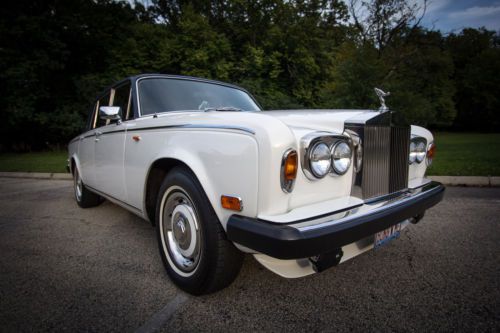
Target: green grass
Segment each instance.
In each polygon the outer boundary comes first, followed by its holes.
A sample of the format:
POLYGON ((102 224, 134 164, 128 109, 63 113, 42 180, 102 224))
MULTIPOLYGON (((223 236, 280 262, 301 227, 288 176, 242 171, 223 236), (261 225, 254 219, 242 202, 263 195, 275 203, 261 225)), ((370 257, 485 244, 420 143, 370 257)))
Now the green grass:
POLYGON ((40 172, 61 173, 66 172, 67 156, 68 156, 66 151, 57 151, 53 152, 20 153, 10 153, 0 154, 0 171, 21 172, 40 172))
POLYGON ((432 165, 428 170, 427 175, 433 175, 468 176, 500 176, 500 133, 483 134, 479 133, 453 133, 435 133, 435 142, 437 146, 436 155, 432 165))
MULTIPOLYGON (((433 164, 428 171, 429 175, 474 176, 500 176, 500 133, 492 134, 470 133, 435 133, 435 141, 437 145, 437 152, 433 164)), ((67 154, 64 150, 55 152, 21 153, 0 154, 0 171, 46 172, 66 172, 65 168, 66 164, 67 154)))

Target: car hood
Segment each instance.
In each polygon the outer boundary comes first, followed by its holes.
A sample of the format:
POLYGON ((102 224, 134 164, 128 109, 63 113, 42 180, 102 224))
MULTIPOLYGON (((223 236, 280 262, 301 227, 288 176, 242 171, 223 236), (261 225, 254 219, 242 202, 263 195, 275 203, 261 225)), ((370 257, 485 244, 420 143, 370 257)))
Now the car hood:
POLYGON ((319 131, 335 132, 341 134, 344 130, 345 122, 363 122, 379 114, 370 110, 275 110, 273 111, 239 112, 232 111, 186 112, 175 112, 159 114, 155 117, 140 118, 140 121, 132 125, 145 128, 162 126, 171 127, 179 127, 237 129, 252 133, 262 140, 267 141, 271 144, 285 140, 291 134, 297 142, 305 135, 310 132, 319 131))
POLYGON ((352 121, 361 118, 370 118, 378 114, 368 110, 320 110, 310 109, 308 110, 285 110, 263 111, 262 114, 278 119, 292 129, 292 131, 299 131, 301 132, 309 130, 316 131, 332 131, 342 133, 344 129, 344 123, 352 121))

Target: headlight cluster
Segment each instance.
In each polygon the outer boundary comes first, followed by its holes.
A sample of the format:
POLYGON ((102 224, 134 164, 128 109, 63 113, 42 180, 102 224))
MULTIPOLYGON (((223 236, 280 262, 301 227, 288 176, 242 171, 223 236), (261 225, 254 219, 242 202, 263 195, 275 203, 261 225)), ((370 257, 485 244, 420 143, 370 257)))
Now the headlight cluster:
POLYGON ((305 166, 315 178, 322 178, 332 171, 336 174, 341 175, 345 174, 348 170, 351 164, 352 152, 350 145, 346 141, 338 140, 330 145, 323 141, 319 141, 311 145, 311 146, 305 159, 309 162, 305 166))
POLYGON ((426 149, 426 139, 421 137, 416 137, 411 139, 410 145, 409 160, 409 164, 417 163, 421 163, 425 158, 427 152, 426 149))
POLYGON ((324 177, 331 169, 331 156, 330 149, 327 144, 323 143, 324 142, 319 142, 312 147, 310 151, 310 156, 309 160, 310 166, 311 171, 315 177, 320 178, 324 177))

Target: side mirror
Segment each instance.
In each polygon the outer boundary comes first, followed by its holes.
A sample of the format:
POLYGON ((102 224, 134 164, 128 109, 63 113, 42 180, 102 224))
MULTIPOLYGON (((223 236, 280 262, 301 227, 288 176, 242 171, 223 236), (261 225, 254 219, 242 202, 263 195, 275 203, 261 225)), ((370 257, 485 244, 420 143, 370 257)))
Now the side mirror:
POLYGON ((103 106, 99 107, 99 116, 101 119, 110 120, 120 121, 121 119, 121 115, 120 117, 121 112, 121 108, 118 106, 103 106))

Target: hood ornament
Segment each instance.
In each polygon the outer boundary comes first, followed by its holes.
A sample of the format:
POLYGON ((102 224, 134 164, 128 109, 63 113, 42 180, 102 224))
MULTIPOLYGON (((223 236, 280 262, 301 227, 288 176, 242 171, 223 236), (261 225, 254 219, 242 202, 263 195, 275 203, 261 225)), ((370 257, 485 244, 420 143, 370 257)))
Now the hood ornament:
POLYGON ((385 103, 385 97, 389 96, 391 92, 387 92, 387 93, 382 90, 378 88, 374 88, 374 90, 378 97, 381 105, 379 109, 380 113, 385 112, 389 110, 385 103))

